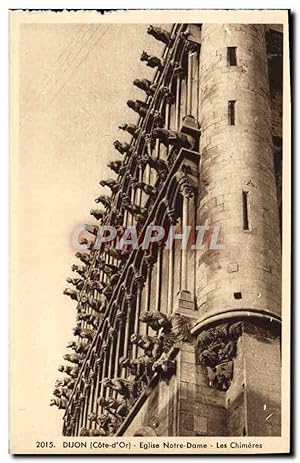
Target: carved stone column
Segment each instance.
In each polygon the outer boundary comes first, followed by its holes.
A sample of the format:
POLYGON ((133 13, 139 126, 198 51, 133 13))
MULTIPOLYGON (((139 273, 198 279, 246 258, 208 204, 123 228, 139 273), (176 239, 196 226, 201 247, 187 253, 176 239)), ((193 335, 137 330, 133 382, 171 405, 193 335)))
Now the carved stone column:
MULTIPOLYGON (((125 295, 125 301, 127 308, 127 315, 125 323, 125 327, 124 346, 124 356, 126 356, 127 358, 128 352, 129 341, 130 335, 130 320, 133 315, 135 309, 136 297, 130 292, 126 292, 125 295)), ((122 370, 121 373, 122 376, 125 376, 125 370, 122 370)))
POLYGON ((155 310, 159 311, 160 310, 161 298, 162 275, 162 266, 163 252, 164 246, 165 245, 161 244, 158 246, 157 257, 157 261, 156 266, 157 270, 156 277, 156 287, 155 306, 155 310))
MULTIPOLYGON (((145 298, 145 304, 144 311, 149 311, 151 306, 151 294, 152 274, 152 270, 154 265, 156 261, 155 257, 151 255, 144 257, 144 262, 146 262, 147 273, 145 285, 145 293, 146 291, 145 298)), ((148 334, 148 326, 144 324, 144 329, 143 327, 142 331, 144 330, 145 334, 148 334)))
MULTIPOLYGON (((134 328, 134 332, 137 333, 139 332, 139 319, 141 308, 141 295, 145 282, 145 277, 141 275, 136 275, 134 278, 134 283, 136 290, 136 298, 135 315, 134 328)), ((133 350, 132 352, 133 358, 137 358, 138 349, 138 348, 137 344, 133 345, 133 350)))

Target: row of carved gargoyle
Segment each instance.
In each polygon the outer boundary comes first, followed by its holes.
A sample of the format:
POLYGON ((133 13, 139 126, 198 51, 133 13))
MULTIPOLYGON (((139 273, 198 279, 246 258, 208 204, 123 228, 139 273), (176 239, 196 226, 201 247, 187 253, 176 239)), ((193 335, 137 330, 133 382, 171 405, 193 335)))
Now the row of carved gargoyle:
MULTIPOLYGON (((154 336, 142 335, 135 333, 131 335, 130 342, 141 348, 145 352, 136 359, 120 358, 120 366, 127 369, 127 379, 120 378, 104 379, 103 384, 117 392, 122 397, 117 399, 117 403, 122 406, 120 414, 116 409, 114 413, 120 421, 126 415, 125 411, 128 410, 141 393, 152 377, 153 373, 158 372, 162 380, 168 380, 176 370, 175 361, 169 358, 169 353, 176 342, 192 340, 187 322, 183 316, 177 314, 169 316, 159 312, 144 312, 140 317, 140 321, 147 324, 151 328, 159 333, 154 336)), ((199 352, 199 363, 208 368, 208 375, 212 386, 221 390, 227 390, 230 385, 233 374, 233 362, 237 349, 237 342, 242 333, 243 325, 242 321, 232 323, 225 323, 201 332, 196 342, 199 352)), ((57 383, 54 393, 56 397, 54 404, 62 408, 66 406, 78 369, 77 367, 66 370, 69 378, 57 383)), ((99 398, 98 405, 104 404, 106 399, 99 398)), ((74 363, 78 363, 79 359, 74 356, 74 363)), ((108 413, 105 407, 103 412, 108 413)))
MULTIPOLYGON (((127 370, 126 379, 119 377, 101 379, 103 386, 117 392, 117 398, 109 398, 101 397, 97 399, 97 403, 102 409, 102 415, 91 414, 88 420, 97 422, 97 430, 81 429, 81 435, 113 435, 127 415, 131 407, 149 383, 153 375, 157 373, 162 380, 168 381, 176 370, 175 360, 169 355, 176 343, 190 340, 189 326, 185 318, 179 314, 169 315, 154 311, 141 313, 140 321, 158 333, 152 336, 135 333, 130 336, 131 345, 136 345, 143 350, 143 354, 135 358, 123 357, 119 359, 120 368, 127 370)), ((67 376, 55 383, 54 396, 50 404, 62 409, 66 408, 79 372, 80 357, 87 347, 73 342, 67 346, 74 348, 76 354, 71 354, 69 359, 75 363, 75 367, 60 367, 60 371, 64 371, 67 376)))
MULTIPOLYGON (((119 223, 123 217, 122 213, 117 214, 120 209, 126 210, 135 217, 138 223, 143 223, 149 212, 146 208, 142 208, 132 202, 126 193, 122 193, 119 197, 118 207, 114 209, 112 198, 105 195, 101 195, 94 200, 97 204, 102 203, 105 209, 91 209, 90 214, 97 220, 103 221, 109 212, 113 212, 118 219, 119 223)), ((190 149, 194 148, 196 142, 195 138, 188 134, 182 133, 159 127, 155 127, 152 131, 151 135, 147 135, 147 143, 153 147, 153 143, 158 138, 162 144, 175 148, 177 153, 181 147, 190 149)), ((138 156, 136 164, 144 169, 148 164, 151 169, 156 171, 158 181, 165 180, 169 170, 167 162, 162 159, 153 156, 146 152, 138 156)), ((130 180, 127 189, 129 186, 133 189, 140 188, 146 194, 150 196, 156 196, 158 190, 155 186, 138 180, 137 178, 132 178, 128 177, 130 180)), ((100 181, 100 185, 109 187, 114 195, 120 189, 120 183, 116 180, 110 179, 100 181)), ((113 144, 119 152, 123 154, 130 152, 133 148, 127 143, 120 143, 117 139, 113 144)), ((123 163, 120 161, 115 161, 108 164, 115 172, 119 173, 123 172, 123 163)), ((136 127, 131 124, 131 128, 136 127)))
MULTIPOLYGON (((127 375, 126 379, 121 377, 107 378, 102 379, 103 386, 112 390, 117 393, 117 397, 99 397, 96 402, 103 412, 99 415, 92 413, 88 416, 89 424, 96 423, 96 429, 81 428, 80 433, 81 436, 108 436, 113 435, 125 419, 134 403, 149 384, 153 374, 157 373, 162 380, 168 382, 171 377, 176 371, 176 365, 175 361, 170 354, 175 344, 184 341, 191 341, 188 323, 185 318, 180 315, 176 314, 169 316, 159 312, 154 311, 141 314, 140 321, 157 332, 156 336, 142 335, 135 333, 131 335, 130 342, 138 346, 143 350, 143 354, 136 358, 123 357, 119 359, 120 367, 127 370, 127 375)), ((58 403, 62 409, 66 404, 64 391, 63 396, 64 403, 58 403)), ((69 380, 65 382, 63 389, 68 391, 69 380)), ((59 383, 56 385, 62 389, 62 384, 59 383)))
MULTIPOLYGON (((81 341, 77 342, 73 341, 67 344, 67 348, 73 349, 75 353, 63 355, 63 359, 76 365, 74 366, 61 366, 57 369, 75 379, 78 375, 79 369, 84 359, 90 344, 103 320, 103 316, 112 294, 114 287, 119 279, 121 267, 125 262, 124 256, 117 255, 121 261, 121 266, 110 264, 99 258, 95 260, 93 270, 89 274, 89 267, 91 263, 91 254, 77 252, 76 255, 85 265, 83 266, 73 265, 72 270, 77 272, 82 278, 68 278, 67 282, 73 285, 77 289, 72 289, 68 288, 64 290, 64 294, 77 301, 77 314, 76 318, 77 324, 73 330, 73 335, 78 337, 81 341), (98 281, 102 271, 107 277, 107 281, 98 281), (84 287, 86 293, 80 294, 84 287)), ((53 405, 63 408, 66 403, 67 397, 59 397, 54 399, 53 405)), ((62 391, 55 388, 55 396, 62 391)))
POLYGON ((76 256, 84 265, 81 266, 73 264, 72 270, 78 273, 81 278, 68 278, 67 282, 73 285, 76 289, 68 288, 64 290, 64 294, 77 301, 77 314, 76 318, 77 324, 73 330, 74 336, 78 336, 78 341, 72 341, 67 344, 67 348, 71 348, 74 352, 63 356, 64 360, 69 362, 73 365, 62 365, 58 367, 59 371, 67 375, 62 380, 58 380, 55 385, 54 393, 55 398, 51 400, 50 405, 55 405, 60 408, 66 408, 70 396, 81 366, 84 360, 90 345, 103 319, 103 313, 111 295, 118 276, 119 268, 107 263, 102 259, 98 259, 93 264, 93 272, 88 272, 94 256, 90 253, 85 253, 77 252, 76 256), (100 273, 101 269, 111 279, 107 282, 103 282, 99 281, 100 273), (80 293, 84 289, 84 294, 80 293))
MULTIPOLYGON (((157 172, 157 181, 159 182, 165 179, 168 169, 167 163, 160 159, 153 157, 151 153, 157 139, 166 146, 171 148, 172 152, 178 152, 182 147, 193 149, 197 141, 191 134, 177 132, 164 128, 164 119, 160 113, 154 108, 150 108, 150 100, 147 102, 137 99, 137 100, 127 100, 127 106, 137 113, 143 120, 147 115, 153 121, 149 133, 143 128, 143 121, 141 121, 139 126, 125 123, 119 126, 120 129, 129 133, 132 137, 132 143, 122 142, 116 140, 113 144, 115 148, 121 155, 129 156, 136 152, 136 148, 134 142, 136 138, 144 141, 144 146, 141 153, 136 153, 136 163, 144 169, 147 164, 157 172)), ((98 220, 104 221, 107 214, 111 212, 111 218, 115 225, 122 223, 123 215, 122 211, 126 210, 133 215, 137 222, 142 224, 149 212, 145 210, 141 210, 140 206, 132 203, 125 192, 118 199, 118 205, 114 208, 112 199, 106 196, 96 198, 96 203, 102 203, 105 209, 91 209, 90 214, 98 220)), ((148 97, 153 97, 155 93, 161 95, 168 104, 174 103, 175 99, 168 86, 160 85, 145 78, 143 79, 135 79, 133 84, 140 89, 145 92, 148 97)), ((170 47, 173 43, 170 32, 158 27, 150 26, 147 32, 155 38, 170 47)), ((148 54, 144 51, 141 56, 141 60, 146 62, 147 66, 156 67, 160 70, 164 67, 164 60, 148 54)), ((140 188, 147 194, 154 196, 156 192, 155 186, 141 182, 137 179, 131 179, 134 181, 125 187, 140 188)), ((118 175, 123 176, 126 169, 127 163, 122 161, 117 160, 109 163, 108 166, 118 175)), ((120 189, 120 182, 113 179, 101 180, 100 185, 104 187, 109 187, 114 196, 120 189)), ((180 67, 179 63, 172 63, 177 70, 177 72, 180 67)))
MULTIPOLYGON (((95 201, 103 204, 105 210, 97 209, 93 209, 89 212, 98 220, 103 220, 107 213, 111 211, 113 206, 111 197, 105 196, 99 196, 95 201)), ((171 36, 169 32, 157 27, 149 26, 147 32, 155 38, 167 45, 171 44, 171 36)), ((146 92, 147 96, 153 96, 157 85, 146 79, 135 79, 133 83, 140 89, 146 92)), ((127 105, 142 117, 145 117, 148 111, 148 104, 140 100, 128 100, 127 105)), ((141 127, 133 124, 128 124, 124 123, 119 126, 120 129, 127 132, 132 136, 133 140, 140 136, 146 136, 141 127)), ((134 145, 126 142, 121 143, 118 139, 113 144, 116 150, 122 155, 131 155, 134 150, 134 145)), ((147 66, 162 68, 162 62, 159 58, 149 55, 144 51, 140 59, 146 62, 147 66)), ((108 167, 112 169, 117 175, 122 175, 125 171, 126 167, 123 161, 116 160, 109 163, 108 167)), ((119 190, 120 182, 113 179, 101 180, 100 185, 104 187, 109 187, 113 195, 119 190)), ((157 125, 163 125, 163 119, 157 111, 153 111, 153 116, 157 125)), ((138 206, 133 204, 129 204, 127 200, 127 211, 132 208, 136 211, 138 206)), ((161 91, 167 96, 171 97, 169 89, 165 87, 161 91)), ((143 213, 136 212, 140 219, 143 220, 143 213)), ((153 169, 155 164, 155 160, 153 160, 153 169)), ((123 218, 119 218, 119 222, 123 218)), ((161 167, 158 164, 157 168, 161 167)))
MULTIPOLYGON (((51 404, 63 409, 66 408, 81 367, 90 345, 103 319, 103 315, 110 300, 113 290, 119 279, 122 266, 128 258, 129 250, 119 250, 106 246, 102 251, 117 260, 120 265, 107 264, 104 259, 94 259, 94 252, 86 253, 76 253, 76 257, 80 259, 83 265, 73 265, 72 270, 78 273, 79 277, 66 279, 75 289, 67 288, 64 293, 77 302, 77 324, 73 331, 74 336, 78 337, 77 341, 72 341, 66 346, 74 351, 63 358, 70 364, 59 367, 59 371, 65 373, 64 378, 56 382, 51 404), (105 281, 100 281, 101 273, 106 275, 105 281)), ((146 323, 155 330, 161 330, 156 337, 131 335, 131 342, 144 349, 144 355, 136 359, 121 359, 120 367, 128 369, 129 379, 111 378, 106 380, 105 385, 119 392, 120 400, 136 400, 135 395, 140 393, 137 385, 131 387, 126 381, 143 384, 149 380, 151 374, 157 371, 166 381, 175 369, 175 362, 168 358, 168 353, 175 340, 176 329, 181 331, 182 327, 176 328, 179 319, 176 321, 156 312, 150 312, 141 316, 141 322, 146 323)), ((168 166, 166 162, 151 155, 157 139, 163 144, 178 149, 182 147, 192 148, 194 141, 189 135, 168 130, 163 127, 164 121, 162 116, 156 109, 151 109, 148 102, 128 100, 127 105, 143 118, 148 114, 152 121, 152 129, 149 134, 143 128, 143 120, 139 126, 132 124, 122 124, 118 128, 129 133, 134 140, 138 138, 143 140, 147 149, 136 159, 141 167, 148 165, 157 172, 157 178, 164 179, 168 171, 168 166)), ((121 203, 116 208, 112 196, 100 195, 94 201, 102 205, 104 209, 93 209, 89 212, 98 220, 103 222, 110 212, 112 221, 114 225, 122 225, 125 209, 136 218, 138 222, 143 222, 149 214, 147 210, 133 203, 127 193, 123 192, 119 195, 121 203)), ((136 79, 133 84, 145 92, 149 98, 159 93, 170 105, 174 100, 168 86, 159 86, 146 79, 136 79)), ((149 26, 148 33, 169 47, 174 42, 169 32, 157 27, 149 26)), ((157 196, 157 188, 128 175, 131 187, 138 188, 151 197, 157 196)), ((133 143, 122 143, 116 139, 114 146, 120 154, 126 157, 134 154, 133 143)), ((163 60, 143 52, 141 59, 149 66, 161 69, 165 64, 163 60)), ((108 166, 119 176, 123 176, 127 168, 126 159, 109 162, 108 166)), ((120 190, 120 180, 107 179, 99 182, 101 186, 110 188, 113 196, 120 190)), ((115 425, 116 421, 114 417, 105 418, 106 435, 115 425)), ((97 226, 89 229, 90 233, 97 235, 97 226)), ((124 414, 119 408, 117 416, 124 414)), ((174 67, 178 67, 178 63, 174 63, 174 67)))

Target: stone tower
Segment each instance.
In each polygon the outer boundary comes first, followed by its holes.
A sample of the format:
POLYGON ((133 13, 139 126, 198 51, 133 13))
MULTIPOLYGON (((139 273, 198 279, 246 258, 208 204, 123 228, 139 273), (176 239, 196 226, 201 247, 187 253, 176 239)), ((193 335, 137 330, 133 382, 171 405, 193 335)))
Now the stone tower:
POLYGON ((123 157, 110 165, 117 178, 101 182, 102 186, 111 188, 111 197, 98 197, 105 208, 92 214, 100 223, 118 228, 136 224, 143 237, 149 224, 156 224, 180 234, 186 226, 194 232, 196 225, 206 226, 204 245, 199 249, 181 248, 179 237, 171 250, 162 239, 145 252, 141 244, 135 249, 116 250, 113 245, 97 248, 92 244, 88 252, 76 255, 84 262, 84 268, 74 267, 82 279, 69 281, 77 288, 64 292, 77 302, 79 324, 74 332, 77 337, 70 347, 76 352, 66 359, 77 364, 75 369, 68 365, 62 368, 68 377, 59 380, 59 386, 53 404, 65 409, 63 433, 70 436, 116 435, 137 436, 280 436, 280 347, 281 281, 280 210, 281 123, 278 115, 281 109, 280 82, 274 78, 274 65, 277 71, 282 65, 281 31, 265 25, 215 24, 192 25, 176 24, 171 28, 150 26, 147 33, 164 44, 161 58, 143 52, 141 58, 154 71, 152 80, 140 78, 133 83, 142 92, 140 97, 126 104, 138 114, 137 124, 124 124, 119 128, 131 135, 127 142, 115 141, 114 146, 123 157))
POLYGON ((201 177, 199 197, 198 221, 209 225, 220 224, 224 252, 213 252, 206 250, 199 255, 197 273, 198 306, 200 318, 193 332, 212 326, 218 330, 221 323, 230 323, 238 318, 244 322, 243 333, 237 344, 237 354, 234 364, 234 379, 226 394, 228 434, 271 435, 280 432, 278 417, 280 398, 280 356, 279 337, 273 338, 278 329, 281 312, 281 251, 276 188, 274 170, 270 90, 264 25, 232 25, 212 24, 202 26, 200 72, 201 177), (272 413, 272 418, 264 419, 272 413))

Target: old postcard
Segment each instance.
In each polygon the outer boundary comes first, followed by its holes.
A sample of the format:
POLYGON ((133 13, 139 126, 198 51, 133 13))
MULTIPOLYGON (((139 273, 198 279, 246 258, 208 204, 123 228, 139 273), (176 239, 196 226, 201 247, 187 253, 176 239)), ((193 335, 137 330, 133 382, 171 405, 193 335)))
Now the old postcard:
POLYGON ((291 172, 289 44, 288 10, 163 10, 133 11, 84 11, 10 11, 11 139, 10 392, 10 452, 14 454, 247 454, 290 453, 290 186, 291 172))

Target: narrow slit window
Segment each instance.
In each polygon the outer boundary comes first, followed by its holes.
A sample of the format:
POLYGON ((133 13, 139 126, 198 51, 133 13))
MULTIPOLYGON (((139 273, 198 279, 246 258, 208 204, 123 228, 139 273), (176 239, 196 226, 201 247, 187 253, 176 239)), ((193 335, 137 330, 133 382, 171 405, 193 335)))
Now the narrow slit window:
POLYGON ((227 62, 228 66, 236 66, 237 64, 237 60, 236 49, 237 51, 236 47, 228 47, 227 50, 227 62))
POLYGON ((248 192, 244 191, 242 192, 243 210, 243 230, 249 230, 249 219, 248 200, 248 192))
POLYGON ((232 100, 231 99, 228 103, 228 124, 233 126, 234 124, 235 126, 235 105, 236 101, 232 100))

